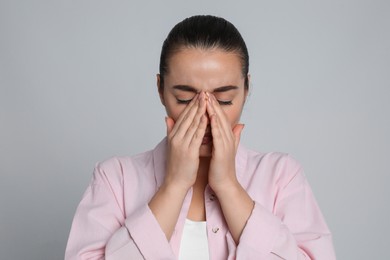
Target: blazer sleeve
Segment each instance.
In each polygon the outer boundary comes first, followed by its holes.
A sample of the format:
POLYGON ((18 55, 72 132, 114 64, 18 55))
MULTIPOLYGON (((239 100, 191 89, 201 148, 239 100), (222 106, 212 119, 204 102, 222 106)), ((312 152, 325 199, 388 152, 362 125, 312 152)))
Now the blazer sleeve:
MULTIPOLYGON (((281 179, 277 182, 284 183, 282 187, 278 188, 275 198, 273 213, 255 200, 255 205, 240 238, 239 244, 236 249, 236 259, 279 259, 298 260, 305 259, 328 260, 336 259, 332 241, 331 234, 327 226, 307 181, 299 164, 289 156, 286 156, 286 161, 282 171, 278 174, 281 179)), ((229 238, 228 243, 234 243, 233 239, 229 238)), ((229 247, 234 248, 231 244, 229 247)))
POLYGON ((95 169, 91 183, 88 187, 76 211, 73 221, 65 254, 65 260, 86 259, 111 259, 115 260, 126 259, 174 259, 174 255, 170 245, 153 214, 148 206, 147 202, 143 204, 138 205, 136 209, 126 216, 124 208, 124 193, 123 176, 117 172, 121 172, 122 167, 116 162, 106 162, 102 165, 98 165, 95 169))

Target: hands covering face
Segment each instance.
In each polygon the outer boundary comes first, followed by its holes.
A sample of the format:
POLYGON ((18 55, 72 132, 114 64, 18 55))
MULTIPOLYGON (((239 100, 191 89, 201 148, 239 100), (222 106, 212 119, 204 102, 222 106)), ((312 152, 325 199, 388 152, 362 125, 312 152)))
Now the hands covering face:
POLYGON ((210 123, 212 139, 212 148, 209 172, 209 184, 213 190, 225 188, 237 182, 235 172, 235 157, 240 138, 240 135, 244 125, 238 124, 232 128, 221 106, 216 99, 214 95, 206 92, 202 92, 194 97, 181 114, 175 123, 172 118, 166 117, 168 145, 167 172, 165 181, 169 184, 175 184, 184 189, 188 189, 195 183, 199 164, 200 150, 206 131, 208 125, 210 123))

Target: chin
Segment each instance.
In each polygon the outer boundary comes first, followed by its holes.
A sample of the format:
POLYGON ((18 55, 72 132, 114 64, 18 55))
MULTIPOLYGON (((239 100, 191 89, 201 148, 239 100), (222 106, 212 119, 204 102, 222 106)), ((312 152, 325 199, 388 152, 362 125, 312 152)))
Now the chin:
POLYGON ((210 143, 211 144, 207 144, 201 145, 199 152, 199 157, 211 157, 212 155, 212 144, 210 143))

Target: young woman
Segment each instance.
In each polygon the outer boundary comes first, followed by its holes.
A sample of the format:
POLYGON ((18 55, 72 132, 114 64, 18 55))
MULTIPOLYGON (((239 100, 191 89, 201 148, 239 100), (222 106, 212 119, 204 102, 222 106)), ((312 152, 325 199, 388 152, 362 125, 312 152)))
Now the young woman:
POLYGON ((153 150, 131 157, 113 158, 97 165, 92 180, 76 212, 70 234, 65 259, 267 259, 335 259, 331 236, 299 164, 288 155, 279 153, 260 153, 244 148, 239 141, 244 125, 238 122, 248 93, 249 83, 249 57, 245 43, 237 29, 229 22, 221 18, 210 16, 195 16, 186 19, 174 27, 163 44, 160 61, 160 72, 157 77, 158 93, 167 113, 166 121, 167 135, 153 150))

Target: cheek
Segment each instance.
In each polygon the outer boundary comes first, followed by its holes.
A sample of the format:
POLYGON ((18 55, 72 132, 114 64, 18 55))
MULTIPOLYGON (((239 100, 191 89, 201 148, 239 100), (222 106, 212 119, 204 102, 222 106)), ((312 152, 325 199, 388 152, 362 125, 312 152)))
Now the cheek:
POLYGON ((239 123, 240 118, 242 109, 237 107, 232 107, 234 108, 222 108, 232 128, 238 123, 239 123))
POLYGON ((166 106, 167 115, 171 118, 176 122, 179 117, 184 110, 186 106, 187 105, 176 104, 176 102, 168 103, 166 106))

